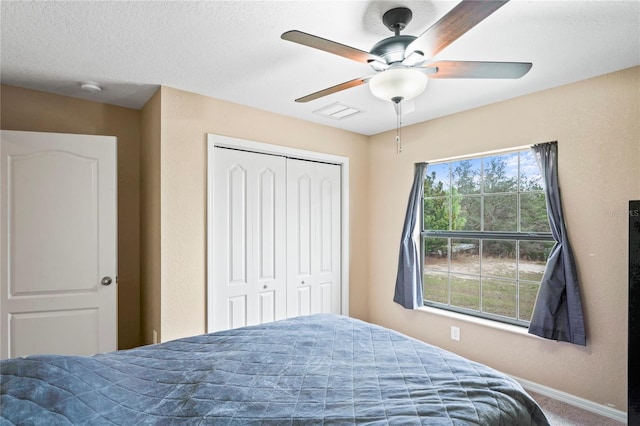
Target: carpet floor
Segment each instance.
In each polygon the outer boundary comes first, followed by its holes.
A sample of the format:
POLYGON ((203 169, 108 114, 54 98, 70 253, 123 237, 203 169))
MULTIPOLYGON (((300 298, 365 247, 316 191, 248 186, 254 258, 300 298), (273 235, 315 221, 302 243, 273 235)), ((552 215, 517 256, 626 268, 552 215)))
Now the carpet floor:
POLYGON ((619 426, 624 424, 608 417, 602 416, 554 399, 542 395, 531 391, 527 391, 538 403, 546 414, 547 418, 552 426, 619 426))

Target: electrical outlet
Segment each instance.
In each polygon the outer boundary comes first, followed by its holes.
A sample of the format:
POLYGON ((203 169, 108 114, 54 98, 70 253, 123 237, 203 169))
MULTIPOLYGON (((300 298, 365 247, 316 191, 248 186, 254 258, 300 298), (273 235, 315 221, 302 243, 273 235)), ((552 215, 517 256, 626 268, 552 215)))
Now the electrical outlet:
POLYGON ((460 341, 460 328, 455 326, 451 326, 451 339, 455 341, 460 341))
POLYGON ((158 335, 156 330, 153 330, 153 344, 157 344, 158 342, 158 335))

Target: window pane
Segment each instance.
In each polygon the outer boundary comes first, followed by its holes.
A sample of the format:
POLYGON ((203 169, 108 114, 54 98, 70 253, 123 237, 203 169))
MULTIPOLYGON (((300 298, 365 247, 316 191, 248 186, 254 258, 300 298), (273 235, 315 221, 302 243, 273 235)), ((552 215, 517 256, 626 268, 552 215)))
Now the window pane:
POLYGON ((448 238, 424 238, 424 257, 425 255, 424 264, 425 270, 448 272, 448 238))
POLYGON ((480 311, 480 281, 479 277, 451 274, 450 277, 451 299, 451 305, 459 307, 480 311))
POLYGON ((424 277, 424 299, 430 301, 448 304, 448 274, 439 272, 425 272, 424 277))
POLYGON ((479 250, 480 244, 478 239, 457 239, 451 238, 451 271, 467 274, 480 275, 480 267, 479 250))
POLYGON ((435 198, 424 198, 424 229, 431 230, 449 230, 449 197, 439 197, 435 198))
POLYGON ((480 193, 481 183, 481 158, 476 158, 452 163, 452 179, 453 195, 478 194, 480 193))
POLYGON ((520 218, 521 232, 550 232, 548 217, 546 209, 545 195, 542 193, 522 193, 520 196, 520 218))
POLYGON ((531 281, 538 283, 542 280, 547 259, 551 251, 555 245, 555 241, 519 241, 519 279, 531 281))
POLYGON ((520 152, 520 191, 543 190, 543 181, 541 173, 533 152, 531 150, 528 150, 520 152))
POLYGON ((535 283, 525 283, 521 282, 519 289, 519 297, 520 295, 519 303, 519 307, 520 311, 519 316, 519 320, 530 321, 540 285, 535 283))
POLYGON ((456 230, 481 231, 481 200, 480 196, 461 196, 452 198, 452 230, 456 230))
POLYGON ((513 194, 485 195, 484 200, 484 231, 504 231, 517 232, 517 193, 513 194))
POLYGON ((442 163, 444 164, 427 165, 427 171, 424 182, 424 193, 425 197, 449 195, 450 183, 450 163, 442 163))
POLYGON ((483 312, 504 316, 512 318, 516 318, 516 306, 517 300, 516 293, 517 285, 515 281, 510 281, 488 278, 483 278, 482 283, 482 308, 483 312))
POLYGON ((424 263, 423 267, 425 299, 453 309, 458 308, 476 311, 475 315, 500 321, 524 323, 530 320, 548 256, 555 244, 551 241, 518 240, 528 238, 527 233, 550 233, 543 188, 544 182, 534 154, 530 149, 497 155, 479 155, 474 158, 428 165, 425 181, 423 229, 445 237, 423 237, 424 263), (512 236, 506 233, 520 234, 512 236))
POLYGON ((518 174, 518 152, 498 156, 486 157, 483 159, 484 173, 484 193, 509 192, 514 192, 517 190, 518 174))
POLYGON ((482 245, 482 275, 495 277, 516 279, 517 264, 516 263, 516 240, 483 240, 482 245))

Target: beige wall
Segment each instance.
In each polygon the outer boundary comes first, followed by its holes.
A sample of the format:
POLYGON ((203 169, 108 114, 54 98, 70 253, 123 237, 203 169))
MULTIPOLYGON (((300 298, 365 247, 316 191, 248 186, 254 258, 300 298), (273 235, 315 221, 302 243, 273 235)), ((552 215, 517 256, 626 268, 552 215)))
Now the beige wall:
POLYGON ((369 163, 370 197, 369 201, 370 225, 369 258, 369 319, 523 378, 603 404, 612 404, 619 410, 626 411, 627 386, 628 226, 628 199, 640 199, 640 66, 630 69, 419 124, 403 129, 403 154, 395 156, 392 131, 370 138, 369 163), (575 254, 582 288, 587 336, 587 347, 549 341, 421 311, 409 311, 392 302, 399 238, 415 162, 432 160, 548 141, 557 140, 559 149, 559 176, 568 231, 575 254), (449 338, 451 324, 461 327, 461 342, 455 342, 449 338))
POLYGON ((141 277, 141 330, 142 342, 146 344, 154 343, 153 330, 160 335, 160 308, 161 286, 160 263, 161 254, 160 237, 160 214, 161 210, 160 197, 160 181, 161 101, 161 93, 159 89, 141 111, 140 173, 140 240, 141 262, 140 267, 141 277))
POLYGON ((350 162, 350 314, 355 317, 366 319, 368 306, 368 278, 367 245, 369 230, 367 216, 367 137, 344 131, 174 89, 161 87, 161 151, 160 155, 161 215, 160 222, 161 244, 160 268, 161 284, 161 340, 165 341, 179 337, 205 332, 206 283, 206 134, 211 133, 348 157, 350 162))
POLYGON ((118 140, 118 240, 118 347, 122 349, 134 347, 140 345, 140 306, 139 267, 140 263, 139 244, 139 173, 140 115, 139 111, 10 86, 2 85, 0 89, 0 128, 8 130, 15 130, 116 136, 118 140))

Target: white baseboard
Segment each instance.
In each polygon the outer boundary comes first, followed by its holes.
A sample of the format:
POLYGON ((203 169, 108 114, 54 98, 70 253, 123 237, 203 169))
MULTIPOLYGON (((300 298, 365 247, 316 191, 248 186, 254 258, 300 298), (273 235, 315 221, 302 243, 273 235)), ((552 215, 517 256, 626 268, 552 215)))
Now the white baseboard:
POLYGON ((523 388, 560 401, 587 411, 610 418, 625 424, 627 423, 627 413, 623 411, 582 398, 533 382, 513 376, 510 376, 520 383, 523 388))

